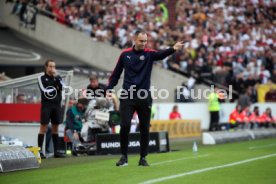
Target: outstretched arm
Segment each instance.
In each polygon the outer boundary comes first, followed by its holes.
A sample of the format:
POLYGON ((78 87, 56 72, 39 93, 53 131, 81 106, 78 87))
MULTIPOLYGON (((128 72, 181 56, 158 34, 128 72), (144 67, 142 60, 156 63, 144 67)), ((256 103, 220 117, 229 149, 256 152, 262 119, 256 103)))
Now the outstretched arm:
POLYGON ((152 57, 154 61, 159 60, 161 60, 174 53, 174 52, 179 50, 183 48, 184 44, 184 42, 182 41, 180 42, 178 42, 172 47, 171 48, 160 51, 155 51, 152 53, 152 57))

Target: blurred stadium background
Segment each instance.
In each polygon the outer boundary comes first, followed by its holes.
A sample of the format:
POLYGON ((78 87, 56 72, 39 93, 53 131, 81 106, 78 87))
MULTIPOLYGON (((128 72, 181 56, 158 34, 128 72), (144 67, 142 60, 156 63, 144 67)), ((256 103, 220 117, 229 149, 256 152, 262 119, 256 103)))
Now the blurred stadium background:
MULTIPOLYGON (((82 169, 82 183, 94 182, 99 183, 113 182, 118 183, 139 183, 149 180, 214 166, 227 164, 275 153, 275 138, 209 147, 205 144, 214 144, 270 137, 275 137, 276 98, 275 21, 275 2, 271 0, 213 0, 136 0, 126 1, 104 0, 100 1, 92 0, 0 0, 0 137, 18 138, 24 145, 37 146, 36 139, 39 123, 40 94, 37 83, 37 76, 42 74, 44 61, 50 57, 56 61, 59 72, 67 84, 76 89, 86 89, 90 75, 97 75, 101 83, 106 84, 110 74, 122 49, 131 47, 133 34, 137 28, 144 28, 149 35, 148 48, 163 49, 180 40, 187 40, 183 50, 155 64, 152 75, 152 85, 158 89, 165 89, 170 93, 167 98, 154 100, 151 132, 167 131, 170 150, 180 151, 150 156, 149 160, 155 163, 188 157, 193 159, 173 164, 154 166, 146 171, 142 171, 130 164, 129 175, 140 175, 128 178, 123 170, 118 171, 113 168, 114 156, 69 157, 64 160, 47 159, 43 160, 39 170, 5 174, 0 176, 7 183, 25 183, 33 181, 45 183, 57 172, 61 172, 62 180, 77 182, 75 172, 71 177, 67 177, 75 169, 82 169), (210 89, 212 85, 225 90, 228 96, 232 95, 232 99, 220 97, 219 122, 217 131, 210 131, 209 99, 203 96, 204 91, 210 89), (169 117, 175 104, 182 118, 176 120, 169 117), (194 141, 199 146, 199 153, 191 153, 194 141), (244 106, 242 111, 233 116, 237 104, 244 106), (92 178, 85 178, 85 173, 89 175, 93 174, 92 178), (176 92, 180 92, 180 98, 176 98, 176 92), (256 150, 248 148, 260 146, 256 150), (153 173, 152 177, 145 172, 153 173), (253 110, 258 107, 258 113, 253 110), (267 114, 267 108, 272 111, 267 114)), ((194 183, 210 181, 210 183, 232 182, 243 183, 276 183, 276 178, 271 172, 276 157, 272 156, 266 159, 211 173, 199 174, 200 180, 196 175, 178 179, 163 181, 169 183, 194 183), (267 173, 267 178, 263 177, 261 173, 267 173)), ((75 95, 63 97, 65 109, 76 100, 75 95)), ((120 89, 122 81, 121 79, 116 89, 120 89)), ((55 182, 59 181, 59 176, 55 175, 55 182)), ((135 160, 133 155, 131 162, 135 160)))

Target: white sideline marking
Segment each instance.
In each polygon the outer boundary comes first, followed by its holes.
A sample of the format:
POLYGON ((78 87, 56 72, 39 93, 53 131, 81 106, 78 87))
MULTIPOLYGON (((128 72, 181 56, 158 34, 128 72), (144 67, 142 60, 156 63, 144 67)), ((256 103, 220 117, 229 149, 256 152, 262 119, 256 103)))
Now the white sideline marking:
POLYGON ((259 149, 263 148, 276 146, 276 144, 269 144, 267 145, 261 146, 249 147, 249 149, 252 149, 250 150, 255 149, 259 149))
POLYGON ((209 154, 205 154, 203 155, 198 155, 197 157, 197 155, 189 157, 186 157, 178 159, 164 161, 162 162, 152 163, 151 166, 154 165, 159 165, 167 163, 169 163, 181 160, 191 159, 196 158, 205 157, 209 156, 209 154))
POLYGON ((174 179, 176 178, 185 176, 190 175, 196 174, 213 170, 229 167, 238 165, 254 161, 259 160, 276 156, 276 153, 268 155, 253 158, 236 162, 235 162, 228 164, 217 166, 205 168, 188 172, 183 173, 169 176, 159 178, 155 179, 149 180, 142 182, 142 184, 150 184, 160 182, 167 180, 174 179))

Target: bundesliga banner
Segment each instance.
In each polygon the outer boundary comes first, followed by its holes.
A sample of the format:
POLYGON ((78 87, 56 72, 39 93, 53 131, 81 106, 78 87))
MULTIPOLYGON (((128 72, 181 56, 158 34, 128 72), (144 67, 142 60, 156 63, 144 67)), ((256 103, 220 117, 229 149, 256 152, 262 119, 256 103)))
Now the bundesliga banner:
MULTIPOLYGON (((97 141, 97 154, 120 154, 120 139, 119 134, 99 134, 98 133, 96 143, 97 141)), ((165 152, 169 151, 169 146, 168 133, 166 132, 151 132, 150 134, 149 147, 149 153, 158 152, 165 152)), ((140 133, 130 133, 129 136, 129 145, 128 152, 131 153, 139 153, 140 151, 140 141, 139 143, 140 137, 140 133)))

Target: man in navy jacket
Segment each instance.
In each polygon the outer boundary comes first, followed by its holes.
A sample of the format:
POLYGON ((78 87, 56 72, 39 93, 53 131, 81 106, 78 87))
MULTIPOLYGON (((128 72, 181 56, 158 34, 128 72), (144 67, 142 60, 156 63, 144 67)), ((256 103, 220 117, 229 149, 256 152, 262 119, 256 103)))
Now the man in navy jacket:
MULTIPOLYGON (((149 166, 145 158, 148 152, 150 119, 152 100, 150 93, 150 80, 154 61, 161 60, 172 54, 183 47, 183 42, 178 42, 171 48, 160 51, 156 51, 145 47, 147 43, 147 33, 141 30, 135 32, 134 41, 134 47, 126 49, 121 53, 116 66, 109 80, 107 90, 111 90, 115 86, 116 86, 123 70, 124 70, 124 80, 123 85, 124 95, 121 94, 120 101, 120 108, 121 122, 120 137, 121 151, 122 155, 120 159, 116 164, 116 166, 124 166, 128 165, 128 160, 127 156, 128 148, 128 137, 130 130, 131 120, 135 110, 138 114, 140 124, 139 125, 141 135, 140 142, 140 159, 138 165, 141 166, 149 166)), ((108 97, 111 93, 107 91, 108 97)))

